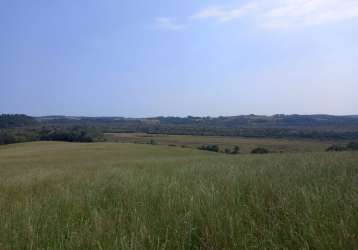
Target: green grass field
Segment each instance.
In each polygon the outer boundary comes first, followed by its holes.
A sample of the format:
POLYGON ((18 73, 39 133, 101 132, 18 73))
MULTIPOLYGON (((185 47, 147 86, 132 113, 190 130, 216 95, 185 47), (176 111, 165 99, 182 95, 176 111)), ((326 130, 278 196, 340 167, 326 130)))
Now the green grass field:
POLYGON ((345 142, 322 141, 303 139, 280 139, 258 138, 229 137, 227 136, 203 136, 181 135, 146 134, 144 133, 109 133, 105 135, 106 140, 113 142, 132 143, 149 143, 153 140, 160 145, 170 145, 183 146, 191 148, 197 148, 204 144, 217 144, 221 149, 233 147, 237 145, 240 146, 241 153, 246 154, 251 152, 254 148, 263 147, 268 149, 273 152, 283 152, 287 153, 298 152, 323 152, 330 146, 336 143, 340 144, 345 142))
POLYGON ((260 155, 239 155, 235 156, 206 152, 187 148, 133 144, 107 143, 79 144, 48 142, 37 142, 0 146, 0 249, 237 249, 358 249, 358 154, 353 152, 335 153, 299 153, 260 155))

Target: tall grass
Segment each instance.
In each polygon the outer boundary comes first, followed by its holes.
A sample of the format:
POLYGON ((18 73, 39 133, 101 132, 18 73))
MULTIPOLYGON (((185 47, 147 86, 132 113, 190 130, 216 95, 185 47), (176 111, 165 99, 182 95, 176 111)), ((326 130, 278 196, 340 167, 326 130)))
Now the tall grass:
POLYGON ((0 147, 0 249, 358 249, 358 154, 348 153, 285 154, 261 156, 230 156, 185 149, 146 145, 96 144, 31 143, 0 147))

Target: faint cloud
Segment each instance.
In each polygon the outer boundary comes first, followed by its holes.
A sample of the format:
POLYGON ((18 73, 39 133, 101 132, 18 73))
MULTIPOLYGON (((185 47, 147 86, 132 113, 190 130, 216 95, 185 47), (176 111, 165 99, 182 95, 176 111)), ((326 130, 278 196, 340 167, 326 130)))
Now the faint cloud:
POLYGON ((248 4, 238 7, 234 8, 214 7, 205 8, 205 9, 199 11, 199 12, 192 16, 193 19, 203 19, 212 18, 217 20, 221 22, 226 22, 239 18, 248 13, 249 13, 257 8, 257 4, 255 3, 248 3, 248 4))
POLYGON ((352 19, 358 17, 358 0, 287 0, 285 1, 280 1, 272 6, 272 7, 263 13, 263 25, 269 28, 286 28, 294 26, 310 26, 343 21, 352 19))
POLYGON ((164 17, 159 17, 155 19, 155 21, 154 28, 159 30, 163 30, 176 31, 181 30, 185 28, 185 26, 177 23, 176 22, 174 18, 164 17))
POLYGON ((199 11, 190 18, 194 20, 203 19, 214 19, 220 22, 225 22, 232 21, 239 18, 250 17, 254 24, 263 27, 271 29, 283 29, 293 27, 311 26, 343 21, 350 20, 354 18, 358 18, 358 0, 257 0, 235 7, 230 8, 226 6, 218 6, 205 8, 199 11))

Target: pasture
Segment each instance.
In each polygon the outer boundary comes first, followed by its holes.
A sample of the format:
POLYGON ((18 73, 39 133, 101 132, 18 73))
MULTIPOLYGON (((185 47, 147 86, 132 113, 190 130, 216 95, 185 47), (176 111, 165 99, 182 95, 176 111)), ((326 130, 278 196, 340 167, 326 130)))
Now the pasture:
MULTIPOLYGON (((239 146, 241 153, 246 154, 251 152, 254 148, 263 147, 273 152, 279 153, 280 152, 290 153, 295 152, 323 152, 331 145, 338 142, 328 141, 323 141, 304 139, 281 139, 259 138, 230 137, 228 136, 204 136, 182 135, 147 134, 143 133, 106 133, 105 137, 107 141, 127 143, 148 144, 153 140, 157 144, 162 145, 183 146, 181 147, 197 148, 204 144, 213 144, 217 145, 222 149, 229 147, 239 146)), ((337 143, 343 143, 342 141, 337 143)))
POLYGON ((301 153, 258 155, 229 155, 206 152, 187 148, 121 143, 102 143, 84 144, 53 142, 28 143, 0 146, 0 249, 238 249, 358 249, 358 154, 353 152, 333 153, 301 153))

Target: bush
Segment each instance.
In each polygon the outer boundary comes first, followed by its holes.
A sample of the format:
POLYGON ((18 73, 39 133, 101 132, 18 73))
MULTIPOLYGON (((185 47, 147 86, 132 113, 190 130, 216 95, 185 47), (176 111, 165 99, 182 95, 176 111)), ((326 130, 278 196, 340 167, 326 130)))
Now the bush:
POLYGON ((218 145, 210 144, 208 145, 203 145, 198 148, 200 150, 204 150, 214 152, 219 152, 219 147, 218 145))
POLYGON ((258 148, 253 149, 251 152, 251 154, 268 154, 269 152, 270 151, 265 148, 258 147, 258 148))
POLYGON ((347 150, 351 150, 355 151, 358 150, 358 142, 350 142, 347 146, 347 150))
POLYGON ((229 154, 233 154, 233 155, 241 153, 240 152, 240 150, 239 146, 235 146, 232 150, 232 148, 225 148, 224 153, 229 154))
POLYGON ((231 154, 232 153, 231 149, 227 148, 225 148, 224 152, 227 154, 231 154))
POLYGON ((239 154, 240 152, 240 147, 239 146, 235 146, 233 152, 232 150, 232 154, 239 154))
POLYGON ((327 152, 332 152, 349 151, 357 151, 358 149, 358 142, 352 142, 348 143, 345 147, 343 146, 333 145, 326 149, 327 152))
POLYGON ((346 148, 342 146, 337 145, 333 145, 329 147, 326 149, 326 152, 337 152, 346 150, 346 148))

